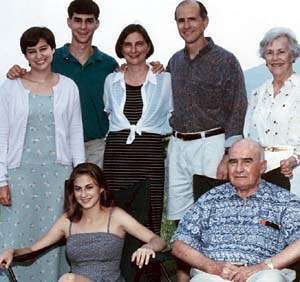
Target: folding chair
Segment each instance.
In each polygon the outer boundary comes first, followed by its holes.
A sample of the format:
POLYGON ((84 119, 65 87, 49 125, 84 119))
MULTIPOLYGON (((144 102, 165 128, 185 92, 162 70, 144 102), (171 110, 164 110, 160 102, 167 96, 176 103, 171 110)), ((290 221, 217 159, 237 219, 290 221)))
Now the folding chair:
MULTIPOLYGON (((131 256, 134 251, 141 246, 142 242, 128 234, 125 237, 123 253, 120 266, 122 275, 127 282, 157 282, 158 280, 157 272, 152 270, 160 270, 166 281, 171 281, 162 263, 167 260, 172 260, 173 256, 169 252, 165 253, 157 253, 155 259, 151 259, 149 266, 144 266, 141 270, 133 263, 131 263, 131 256)), ((150 210, 149 189, 150 183, 148 179, 143 179, 131 187, 126 190, 112 191, 117 205, 125 210, 134 217, 137 221, 146 226, 148 219, 148 214, 150 210)), ((28 265, 34 262, 34 260, 43 255, 49 250, 65 243, 65 239, 60 242, 42 249, 26 254, 20 256, 14 257, 13 263, 20 263, 28 265)), ((18 282, 13 272, 13 268, 11 266, 8 271, 11 282, 18 282)), ((26 281, 18 281, 22 282, 26 281)))

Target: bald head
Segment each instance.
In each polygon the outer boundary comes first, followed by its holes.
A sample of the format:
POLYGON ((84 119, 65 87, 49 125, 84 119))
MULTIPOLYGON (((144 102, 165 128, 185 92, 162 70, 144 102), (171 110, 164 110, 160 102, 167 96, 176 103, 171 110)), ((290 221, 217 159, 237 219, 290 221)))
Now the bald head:
POLYGON ((202 19, 204 19, 206 18, 208 14, 206 9, 204 5, 201 2, 193 0, 183 0, 185 1, 181 1, 177 6, 175 10, 175 19, 177 22, 177 12, 178 8, 184 5, 195 5, 199 11, 199 14, 202 19))
POLYGON ((242 140, 235 142, 229 150, 228 171, 230 181, 237 191, 240 196, 245 199, 250 195, 254 194, 257 190, 259 186, 261 175, 264 171, 266 167, 266 161, 263 160, 263 151, 260 145, 256 142, 252 140, 248 139, 242 139, 242 140))
POLYGON ((249 139, 241 139, 233 144, 232 146, 229 150, 229 157, 232 150, 241 150, 246 148, 250 151, 252 152, 254 158, 256 158, 260 161, 263 161, 264 159, 264 151, 260 144, 253 140, 249 139))

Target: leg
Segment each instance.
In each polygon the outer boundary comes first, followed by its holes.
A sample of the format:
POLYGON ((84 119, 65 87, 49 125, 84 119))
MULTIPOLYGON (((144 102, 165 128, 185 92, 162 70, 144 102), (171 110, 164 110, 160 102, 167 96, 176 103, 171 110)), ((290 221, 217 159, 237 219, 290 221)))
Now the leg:
POLYGON ((202 271, 198 269, 192 268, 190 273, 192 278, 190 281, 191 282, 230 282, 232 281, 225 280, 219 276, 207 273, 202 271))
POLYGON ((190 266, 184 262, 178 259, 176 260, 177 266, 177 282, 186 282, 190 281, 190 273, 189 275, 190 270, 190 266))
POLYGON ((205 175, 209 177, 216 178, 217 169, 220 162, 224 154, 224 145, 225 139, 224 134, 220 134, 215 136, 209 137, 199 141, 200 144, 189 154, 193 155, 197 155, 197 158, 191 159, 193 162, 192 164, 193 174, 200 174, 205 175))
POLYGON ((86 142, 85 143, 85 148, 86 158, 87 162, 89 162, 93 163, 97 165, 102 169, 103 167, 103 159, 105 147, 105 144, 104 139, 97 139, 86 142))
POLYGON ((80 275, 79 275, 71 273, 67 273, 63 275, 62 275, 58 281, 59 282, 91 282, 93 281, 88 278, 80 275))
POLYGON ((187 162, 186 149, 189 141, 183 141, 172 136, 169 143, 168 152, 168 159, 167 164, 168 172, 167 195, 167 218, 170 220, 180 220, 183 216, 186 211, 194 202, 193 198, 192 185, 192 176, 190 172, 189 166, 187 162))
POLYGON ((256 273, 250 276, 248 280, 246 281, 251 282, 289 282, 294 281, 295 277, 295 271, 287 269, 280 270, 276 269, 272 270, 271 269, 267 269, 256 273))

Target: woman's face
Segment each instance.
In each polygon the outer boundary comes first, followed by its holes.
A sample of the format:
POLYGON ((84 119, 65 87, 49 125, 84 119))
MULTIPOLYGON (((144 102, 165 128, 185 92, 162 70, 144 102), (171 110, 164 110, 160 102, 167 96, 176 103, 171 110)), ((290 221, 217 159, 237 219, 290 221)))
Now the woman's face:
POLYGON ((50 45, 47 43, 45 39, 41 38, 37 44, 35 46, 31 47, 27 47, 25 56, 29 63, 32 69, 39 70, 41 71, 51 67, 51 64, 53 59, 53 55, 55 51, 54 49, 51 49, 50 45))
POLYGON ((122 53, 128 65, 135 65, 144 64, 146 60, 147 55, 150 49, 149 45, 146 42, 144 38, 141 34, 137 32, 133 32, 126 37, 122 45, 122 53))
POLYGON ((266 48, 265 52, 265 56, 266 64, 271 73, 272 73, 273 77, 282 77, 285 79, 289 77, 292 72, 292 64, 294 60, 292 53, 289 48, 289 42, 286 36, 283 36, 273 40, 266 48))
POLYGON ((74 195, 77 202, 81 205, 83 209, 90 209, 96 206, 99 207, 100 205, 100 193, 104 190, 98 186, 93 178, 86 174, 84 174, 76 177, 74 181, 74 195))

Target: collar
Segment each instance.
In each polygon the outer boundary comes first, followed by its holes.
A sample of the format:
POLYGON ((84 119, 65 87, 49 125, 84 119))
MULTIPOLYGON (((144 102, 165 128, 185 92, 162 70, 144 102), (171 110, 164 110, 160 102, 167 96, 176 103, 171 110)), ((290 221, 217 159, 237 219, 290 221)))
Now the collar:
MULTIPOLYGON (((149 66, 149 70, 148 70, 146 78, 144 84, 145 86, 148 82, 156 86, 157 82, 156 74, 153 73, 151 69, 151 65, 147 64, 149 66)), ((122 82, 125 86, 124 72, 117 72, 119 73, 114 73, 113 83, 121 82, 122 85, 122 82)))
MULTIPOLYGON (((88 62, 93 61, 99 61, 103 60, 103 54, 96 46, 92 46, 93 50, 94 50, 93 54, 89 57, 88 62)), ((62 48, 62 53, 61 53, 63 58, 67 60, 72 59, 77 60, 69 51, 69 49, 70 43, 66 43, 62 48)))
MULTIPOLYGON (((291 76, 288 78, 286 80, 284 84, 281 89, 282 89, 287 86, 292 88, 296 87, 300 87, 300 78, 294 71, 291 76)), ((269 79, 267 82, 267 88, 270 93, 273 93, 273 79, 269 79)))
MULTIPOLYGON (((214 42, 211 37, 205 37, 206 41, 207 39, 207 44, 204 48, 200 49, 197 55, 193 60, 195 60, 195 59, 204 55, 210 51, 212 50, 215 45, 214 42)), ((185 56, 189 58, 189 56, 187 48, 185 46, 184 50, 185 56)))
MULTIPOLYGON (((250 195, 247 199, 252 198, 263 198, 266 193, 269 194, 271 193, 270 188, 266 181, 262 179, 261 179, 257 190, 254 194, 250 195)), ((227 198, 230 199, 234 197, 237 197, 241 198, 238 194, 236 188, 229 182, 227 183, 225 183, 227 190, 228 188, 227 198)))

